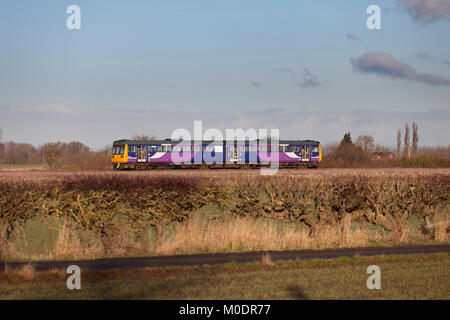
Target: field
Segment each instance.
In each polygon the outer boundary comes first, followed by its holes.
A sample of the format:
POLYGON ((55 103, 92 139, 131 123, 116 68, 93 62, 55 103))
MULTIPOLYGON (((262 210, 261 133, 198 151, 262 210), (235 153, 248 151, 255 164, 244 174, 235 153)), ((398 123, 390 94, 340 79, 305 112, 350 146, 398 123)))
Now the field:
MULTIPOLYGON (((68 171, 60 170, 56 171, 44 170, 40 167, 29 167, 23 168, 15 166, 5 166, 0 168, 0 180, 8 179, 42 181, 52 181, 59 180, 65 177, 82 176, 87 174, 95 176, 102 176, 112 174, 116 175, 135 176, 165 177, 202 178, 209 178, 221 180, 225 180, 232 177, 260 176, 260 169, 219 169, 201 170, 197 169, 189 170, 160 170, 138 171, 118 171, 114 172, 89 170, 84 171, 80 170, 68 171)), ((314 176, 351 176, 365 175, 370 176, 403 175, 450 175, 450 168, 320 168, 316 169, 280 169, 276 176, 303 176, 307 177, 314 176)))
POLYGON ((67 259, 85 259, 102 257, 160 255, 268 250, 285 250, 427 243, 448 243, 450 212, 450 169, 318 169, 314 170, 281 170, 277 176, 259 176, 259 170, 160 170, 139 172, 133 171, 124 172, 0 171, 0 258, 4 261, 17 261, 67 259))
POLYGON ((450 290, 448 281, 450 274, 450 256, 446 254, 427 255, 362 257, 321 260, 274 262, 269 260, 245 264, 230 263, 225 265, 194 267, 160 268, 120 271, 86 271, 82 272, 81 290, 67 290, 66 283, 67 276, 64 270, 53 270, 46 272, 34 272, 31 265, 19 270, 10 270, 0 274, 0 299, 182 299, 292 299, 296 300, 319 299, 450 299, 450 290), (381 271, 381 290, 369 290, 366 285, 368 275, 366 270, 369 265, 378 265, 381 271))

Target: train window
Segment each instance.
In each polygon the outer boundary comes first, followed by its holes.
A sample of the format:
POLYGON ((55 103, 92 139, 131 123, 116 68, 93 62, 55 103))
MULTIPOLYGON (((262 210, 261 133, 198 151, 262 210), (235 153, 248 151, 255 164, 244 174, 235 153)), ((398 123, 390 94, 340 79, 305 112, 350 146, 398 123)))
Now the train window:
POLYGON ((157 152, 157 147, 155 146, 149 146, 148 149, 149 154, 150 153, 157 152))
POLYGON ((182 150, 182 146, 176 145, 177 146, 173 146, 173 152, 181 152, 182 150))
POLYGON ((204 151, 210 153, 214 151, 214 146, 212 145, 206 145, 204 149, 204 151))
POLYGON ((113 153, 115 155, 119 155, 124 153, 124 146, 116 146, 115 148, 114 146, 113 153))
POLYGON ((157 152, 162 152, 163 151, 163 147, 161 146, 157 146, 156 148, 157 152))
POLYGON ((172 152, 173 148, 173 146, 171 145, 167 145, 167 150, 166 148, 167 152, 172 152))
POLYGON ((193 147, 193 151, 196 152, 202 152, 202 146, 200 145, 194 145, 193 147))
POLYGON ((312 152, 319 152, 319 150, 317 146, 315 146, 314 148, 313 146, 312 152))

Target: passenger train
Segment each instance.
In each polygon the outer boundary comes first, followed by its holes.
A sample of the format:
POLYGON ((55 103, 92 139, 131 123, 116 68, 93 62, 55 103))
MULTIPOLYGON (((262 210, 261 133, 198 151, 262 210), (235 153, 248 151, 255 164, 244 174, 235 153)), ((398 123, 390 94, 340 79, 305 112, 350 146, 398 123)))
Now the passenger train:
POLYGON ((274 153, 278 153, 279 168, 312 167, 317 167, 322 160, 322 150, 319 142, 310 140, 298 141, 286 141, 280 140, 277 145, 271 144, 270 140, 242 141, 225 141, 221 142, 205 141, 180 141, 168 139, 164 140, 123 140, 113 141, 111 160, 115 170, 126 169, 180 168, 239 168, 243 167, 252 168, 264 166, 269 166, 272 160, 277 158, 274 153), (175 159, 181 159, 185 160, 181 163, 175 159))

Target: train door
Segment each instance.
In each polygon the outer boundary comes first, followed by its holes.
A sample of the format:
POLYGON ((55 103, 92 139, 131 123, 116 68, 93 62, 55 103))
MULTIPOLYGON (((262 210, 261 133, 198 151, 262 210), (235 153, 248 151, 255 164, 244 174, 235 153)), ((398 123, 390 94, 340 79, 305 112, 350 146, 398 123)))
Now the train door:
POLYGON ((147 146, 143 145, 139 145, 141 146, 137 146, 137 162, 147 162, 147 146))
POLYGON ((311 151, 311 147, 309 146, 302 146, 302 147, 301 151, 302 150, 301 154, 302 158, 302 161, 310 161, 311 151))
POLYGON ((238 149, 236 143, 237 142, 228 142, 227 145, 227 163, 232 164, 236 164, 238 161, 238 149))
POLYGON ((246 148, 247 147, 243 144, 238 144, 236 150, 237 148, 237 159, 238 163, 244 164, 246 160, 245 152, 246 148))

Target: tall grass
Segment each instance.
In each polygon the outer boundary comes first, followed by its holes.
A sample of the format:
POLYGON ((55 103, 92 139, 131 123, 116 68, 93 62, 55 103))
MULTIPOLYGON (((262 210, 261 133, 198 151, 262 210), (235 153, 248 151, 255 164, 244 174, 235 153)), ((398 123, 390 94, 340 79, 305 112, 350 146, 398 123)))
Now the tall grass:
POLYGON ((160 246, 149 252, 163 255, 181 253, 204 252, 211 252, 285 250, 290 250, 338 247, 352 247, 365 246, 371 241, 379 241, 379 236, 373 231, 359 227, 352 231, 350 227, 350 220, 346 220, 342 226, 333 227, 328 225, 318 227, 312 231, 305 226, 291 223, 282 223, 274 220, 237 217, 233 219, 221 220, 217 219, 203 224, 200 218, 196 216, 182 224, 177 225, 174 231, 167 234, 162 240, 160 246))

